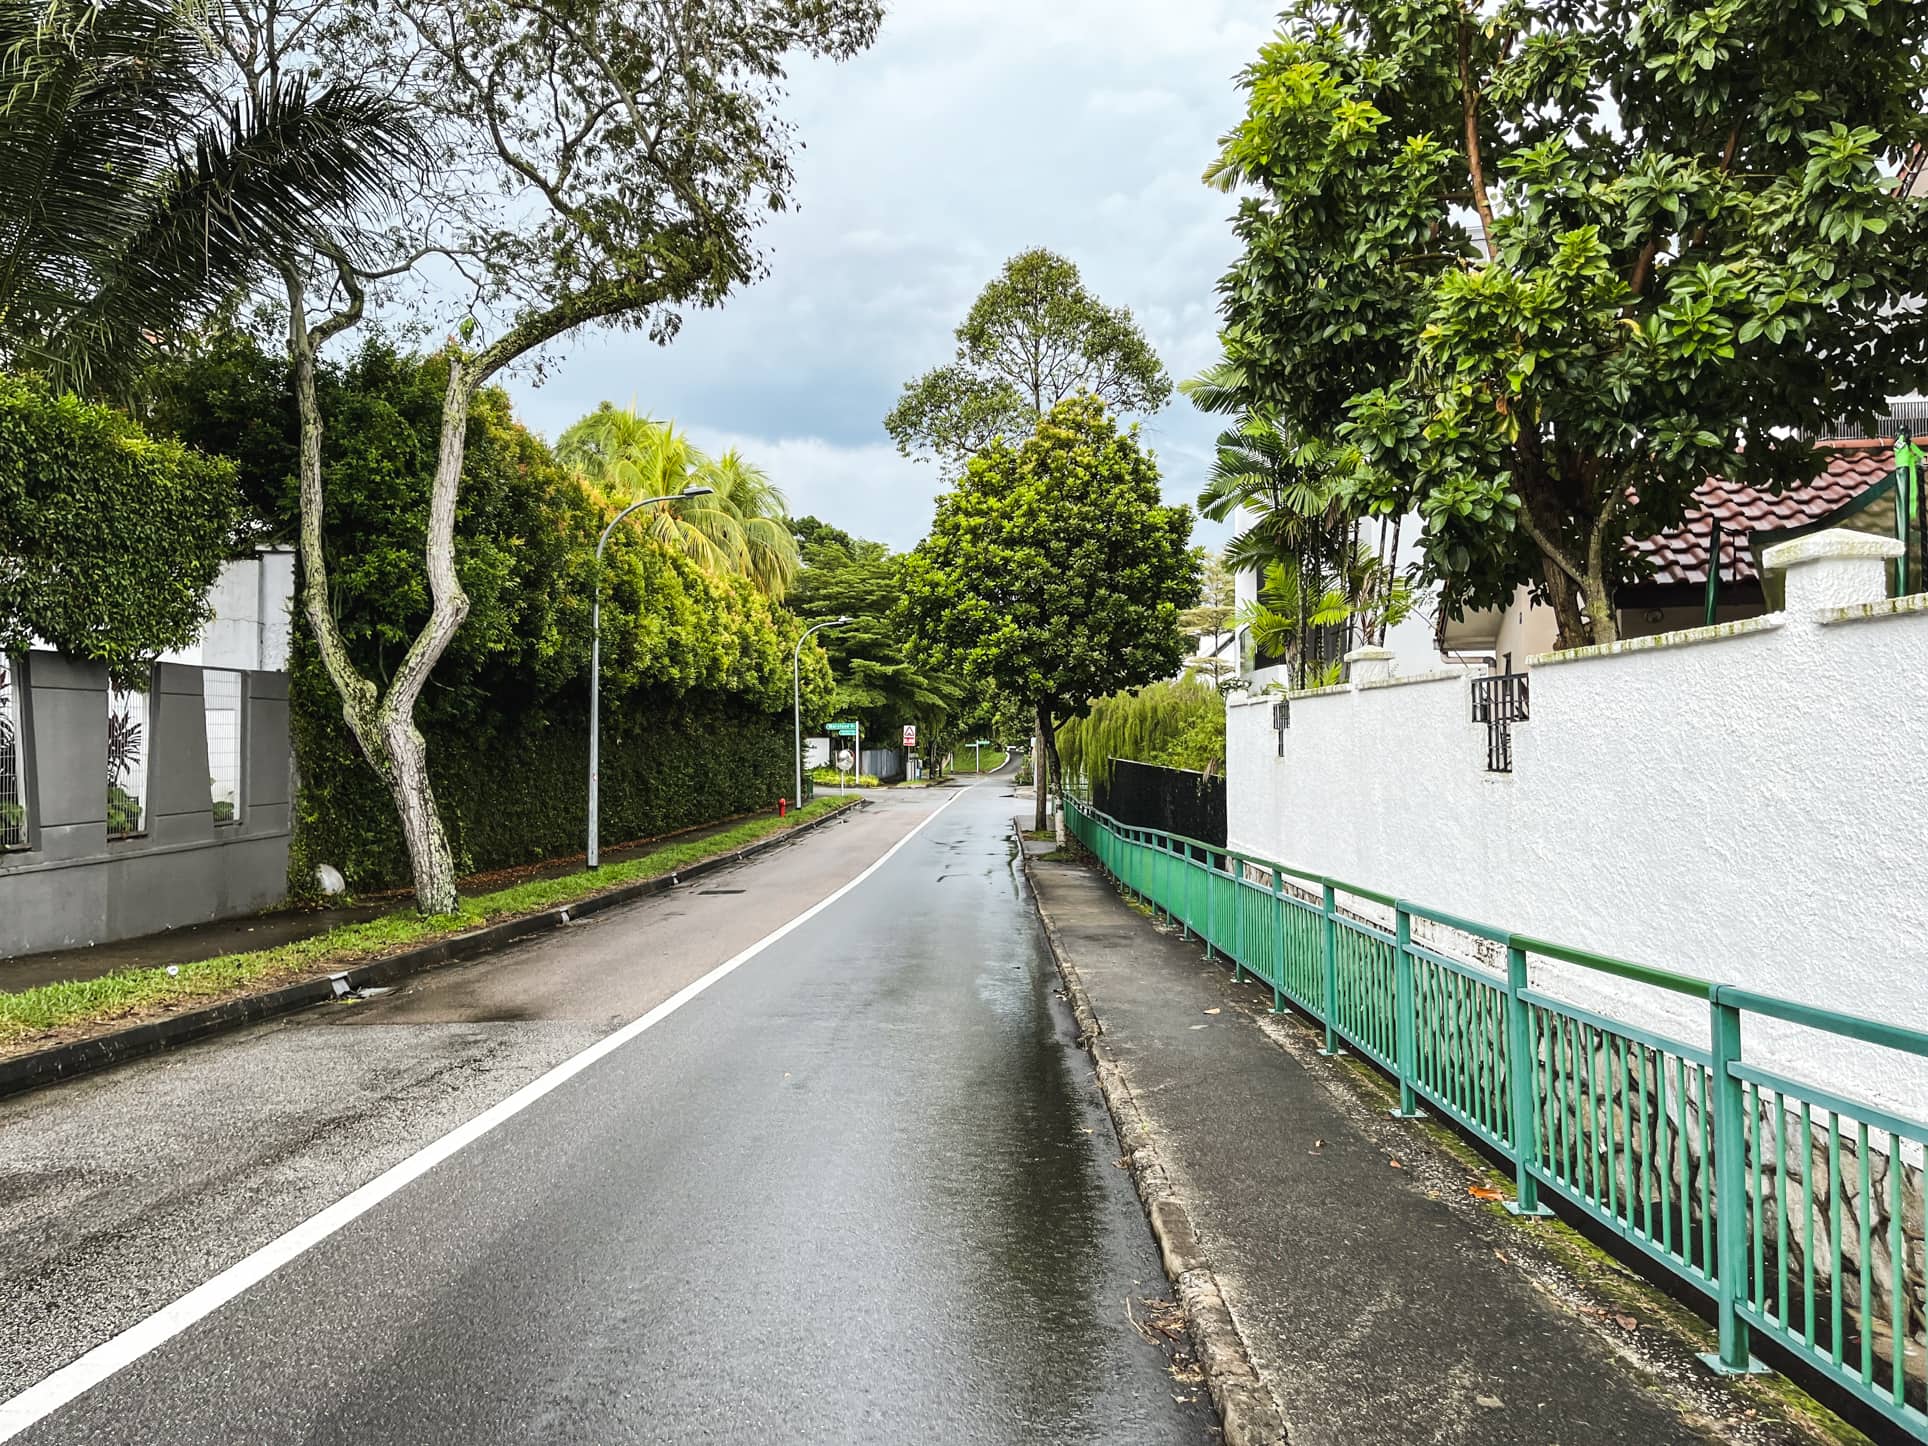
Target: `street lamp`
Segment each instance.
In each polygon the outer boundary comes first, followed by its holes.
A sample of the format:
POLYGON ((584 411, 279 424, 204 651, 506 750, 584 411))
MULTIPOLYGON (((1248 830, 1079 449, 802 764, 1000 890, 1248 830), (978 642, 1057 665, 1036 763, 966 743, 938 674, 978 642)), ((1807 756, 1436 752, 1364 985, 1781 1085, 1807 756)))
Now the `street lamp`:
POLYGON ((599 867, 599 681, 600 659, 600 595, 602 559, 605 546, 616 526, 632 513, 645 506, 712 494, 715 488, 692 484, 677 494, 642 499, 622 509, 601 532, 595 552, 595 575, 592 608, 592 664, 589 731, 588 806, 586 865, 590 870, 599 867))
POLYGON ((795 792, 793 803, 798 809, 802 807, 801 788, 802 758, 800 718, 800 656, 802 644, 813 634, 824 628, 848 624, 855 620, 850 615, 818 623, 807 629, 799 638, 793 653, 793 714, 795 730, 795 792))

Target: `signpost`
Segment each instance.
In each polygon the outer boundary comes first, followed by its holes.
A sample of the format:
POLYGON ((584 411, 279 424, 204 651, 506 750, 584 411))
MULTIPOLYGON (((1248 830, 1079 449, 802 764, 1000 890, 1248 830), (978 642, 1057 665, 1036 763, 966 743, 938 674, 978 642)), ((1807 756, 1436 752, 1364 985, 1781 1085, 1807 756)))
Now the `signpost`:
POLYGON ((915 749, 917 738, 917 730, 916 725, 903 725, 903 746, 907 749, 915 749))
POLYGON ((837 750, 835 757, 839 773, 839 791, 841 796, 844 790, 843 776, 846 771, 850 771, 858 756, 854 751, 859 732, 859 725, 856 721, 844 722, 833 722, 826 725, 826 732, 833 737, 844 737, 852 740, 852 746, 837 750))
POLYGON ((976 752, 976 765, 975 772, 981 776, 982 772, 981 761, 981 751, 986 740, 979 739, 973 741, 972 745, 976 752))

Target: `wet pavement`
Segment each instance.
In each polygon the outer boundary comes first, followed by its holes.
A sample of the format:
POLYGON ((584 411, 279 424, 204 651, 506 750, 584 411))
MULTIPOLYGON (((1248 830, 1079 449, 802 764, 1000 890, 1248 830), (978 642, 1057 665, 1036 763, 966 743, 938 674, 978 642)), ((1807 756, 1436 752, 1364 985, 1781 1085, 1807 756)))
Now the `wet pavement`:
POLYGON ((1167 1288, 1015 866, 1002 784, 899 793, 774 853, 485 961, 432 974, 383 999, 328 1008, 0 1106, 0 1423, 8 1396, 198 1284, 706 973, 847 883, 928 818, 928 825, 867 880, 710 988, 187 1330, 24 1432, 29 1442, 1198 1442, 1216 1437, 1209 1406, 1133 1324, 1167 1288))
POLYGON ((1388 1117, 1386 1106, 1316 1051, 1323 1039, 1298 1015, 1272 1015, 1270 989, 1205 959, 1200 943, 1146 920, 1090 864, 1046 860, 1047 844, 1028 845, 1037 890, 1177 1193, 1186 1203, 1256 1369, 1282 1410, 1292 1446, 1535 1446, 1603 1442, 1678 1446, 1715 1440, 1781 1446, 1812 1439, 1800 1426, 1780 1421, 1761 1397, 1739 1395, 1692 1357, 1705 1342, 1673 1339, 1621 1284, 1612 1296, 1596 1296, 1570 1266, 1540 1249, 1542 1226, 1516 1220, 1471 1193, 1491 1186, 1411 1124, 1388 1117))

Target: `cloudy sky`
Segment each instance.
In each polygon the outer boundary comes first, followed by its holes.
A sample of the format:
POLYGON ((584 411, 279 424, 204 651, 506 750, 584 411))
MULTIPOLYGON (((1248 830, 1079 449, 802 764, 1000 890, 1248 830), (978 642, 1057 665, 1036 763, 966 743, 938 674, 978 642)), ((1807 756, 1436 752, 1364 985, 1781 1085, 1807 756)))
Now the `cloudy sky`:
MULTIPOLYGON (((1194 374, 1215 357, 1214 284, 1234 254, 1227 200, 1198 179, 1239 109, 1233 78, 1270 32, 1268 6, 1227 0, 890 0, 879 44, 852 63, 797 73, 786 113, 801 129, 796 210, 765 228, 773 275, 717 311, 693 315, 667 350, 633 334, 579 337, 541 385, 512 381, 523 417, 550 438, 604 397, 678 422, 710 449, 735 445, 773 474, 797 514, 813 513, 857 533, 908 548, 927 530, 937 483, 932 466, 901 459, 880 425, 905 380, 952 357, 954 329, 976 294, 1011 253, 1040 244, 1069 256, 1104 301, 1131 307, 1175 379, 1194 374)), ((1215 427, 1180 398, 1145 426, 1173 501, 1194 499, 1215 427)))

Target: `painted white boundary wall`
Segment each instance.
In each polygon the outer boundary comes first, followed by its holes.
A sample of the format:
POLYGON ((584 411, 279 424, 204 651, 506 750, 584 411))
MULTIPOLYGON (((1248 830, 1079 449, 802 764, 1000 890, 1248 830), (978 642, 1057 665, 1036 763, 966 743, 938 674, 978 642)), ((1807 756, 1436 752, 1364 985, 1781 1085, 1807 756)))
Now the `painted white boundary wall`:
MULTIPOLYGON (((1513 725, 1513 773, 1486 773, 1486 726, 1473 722, 1464 673, 1369 680, 1293 697, 1281 758, 1268 694, 1232 700, 1228 713, 1229 846, 1521 933, 1842 1011, 1928 1029, 1928 595, 1883 602, 1889 539, 1832 530, 1770 549, 1765 562, 1788 569, 1786 613, 1531 659, 1530 721, 1513 725)), ((1928 1062, 1748 1015, 1742 1049, 1750 1061, 1928 1121, 1928 1062)), ((1536 988, 1705 1047, 1706 1004, 1542 959, 1533 965, 1536 988)))

